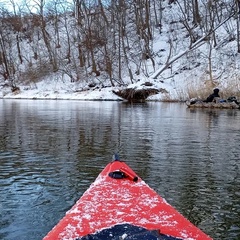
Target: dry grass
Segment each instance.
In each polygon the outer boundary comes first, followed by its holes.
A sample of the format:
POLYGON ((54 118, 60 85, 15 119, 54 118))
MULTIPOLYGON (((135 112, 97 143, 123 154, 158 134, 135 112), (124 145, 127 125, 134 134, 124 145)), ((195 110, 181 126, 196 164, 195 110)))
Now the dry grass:
POLYGON ((178 99, 173 99, 172 96, 168 93, 163 93, 162 96, 162 100, 160 101, 165 102, 177 102, 180 100, 178 99))
POLYGON ((200 86, 188 86, 187 93, 187 98, 190 99, 194 98, 201 99, 206 99, 209 94, 210 94, 214 91, 213 90, 212 88, 207 88, 203 86, 199 85, 200 86))
POLYGON ((227 81, 224 86, 223 86, 221 90, 222 92, 223 97, 224 99, 230 97, 230 96, 234 96, 238 99, 240 99, 240 76, 236 76, 232 78, 227 80, 227 81))
POLYGON ((240 99, 240 84, 239 79, 240 81, 240 75, 238 76, 233 77, 235 78, 230 78, 226 80, 219 80, 219 82, 210 82, 209 80, 201 79, 197 85, 194 81, 193 83, 188 85, 186 95, 185 95, 188 99, 195 98, 201 99, 205 99, 212 93, 214 88, 216 88, 216 87, 220 89, 220 96, 222 99, 226 99, 231 96, 234 96, 238 98, 236 99, 240 99))

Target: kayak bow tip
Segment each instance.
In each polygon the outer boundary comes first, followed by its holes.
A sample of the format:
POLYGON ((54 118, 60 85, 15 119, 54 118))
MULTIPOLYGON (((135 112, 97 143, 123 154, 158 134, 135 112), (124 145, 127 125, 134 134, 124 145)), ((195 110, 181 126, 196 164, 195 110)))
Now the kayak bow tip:
POLYGON ((120 161, 120 159, 118 153, 115 153, 113 156, 113 161, 120 161))

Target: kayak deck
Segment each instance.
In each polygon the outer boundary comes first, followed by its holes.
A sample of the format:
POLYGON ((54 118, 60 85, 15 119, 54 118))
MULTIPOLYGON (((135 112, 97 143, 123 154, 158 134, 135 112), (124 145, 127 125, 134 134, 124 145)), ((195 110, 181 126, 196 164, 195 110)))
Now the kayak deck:
MULTIPOLYGON (((139 227, 144 229, 157 231, 159 235, 161 234, 166 236, 166 238, 141 238, 144 239, 173 239, 196 240, 208 240, 212 239, 185 218, 170 205, 152 189, 140 178, 136 174, 125 162, 119 161, 113 161, 106 166, 89 188, 71 209, 67 212, 65 216, 47 235, 43 240, 55 240, 59 239, 64 240, 89 239, 107 239, 106 237, 100 238, 83 238, 87 236, 101 232, 101 230, 111 228, 117 225, 127 224, 139 227)), ((142 239, 140 238, 127 238, 127 233, 121 232, 123 239, 142 239)), ((120 239, 113 236, 108 239, 120 239)))

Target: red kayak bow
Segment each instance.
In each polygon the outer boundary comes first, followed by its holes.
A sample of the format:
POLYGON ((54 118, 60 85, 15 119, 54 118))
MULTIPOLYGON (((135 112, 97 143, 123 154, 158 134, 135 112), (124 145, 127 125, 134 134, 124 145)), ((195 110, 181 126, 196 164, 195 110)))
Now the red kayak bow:
POLYGON ((212 239, 185 218, 162 198, 141 179, 137 175, 125 162, 115 160, 106 166, 89 188, 71 209, 67 212, 65 216, 47 235, 43 240, 61 240, 100 239, 165 239, 204 240, 212 239), (139 238, 129 237, 134 234, 139 235, 139 238))

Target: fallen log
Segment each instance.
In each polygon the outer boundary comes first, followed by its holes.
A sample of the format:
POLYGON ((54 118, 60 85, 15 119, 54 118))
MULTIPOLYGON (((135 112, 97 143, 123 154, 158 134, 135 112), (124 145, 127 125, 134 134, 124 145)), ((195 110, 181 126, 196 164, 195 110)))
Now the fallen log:
POLYGON ((113 89, 113 93, 122 98, 128 101, 129 102, 145 102, 148 97, 152 95, 158 94, 160 92, 159 90, 154 88, 140 89, 130 88, 126 88, 126 89, 115 91, 113 89))

